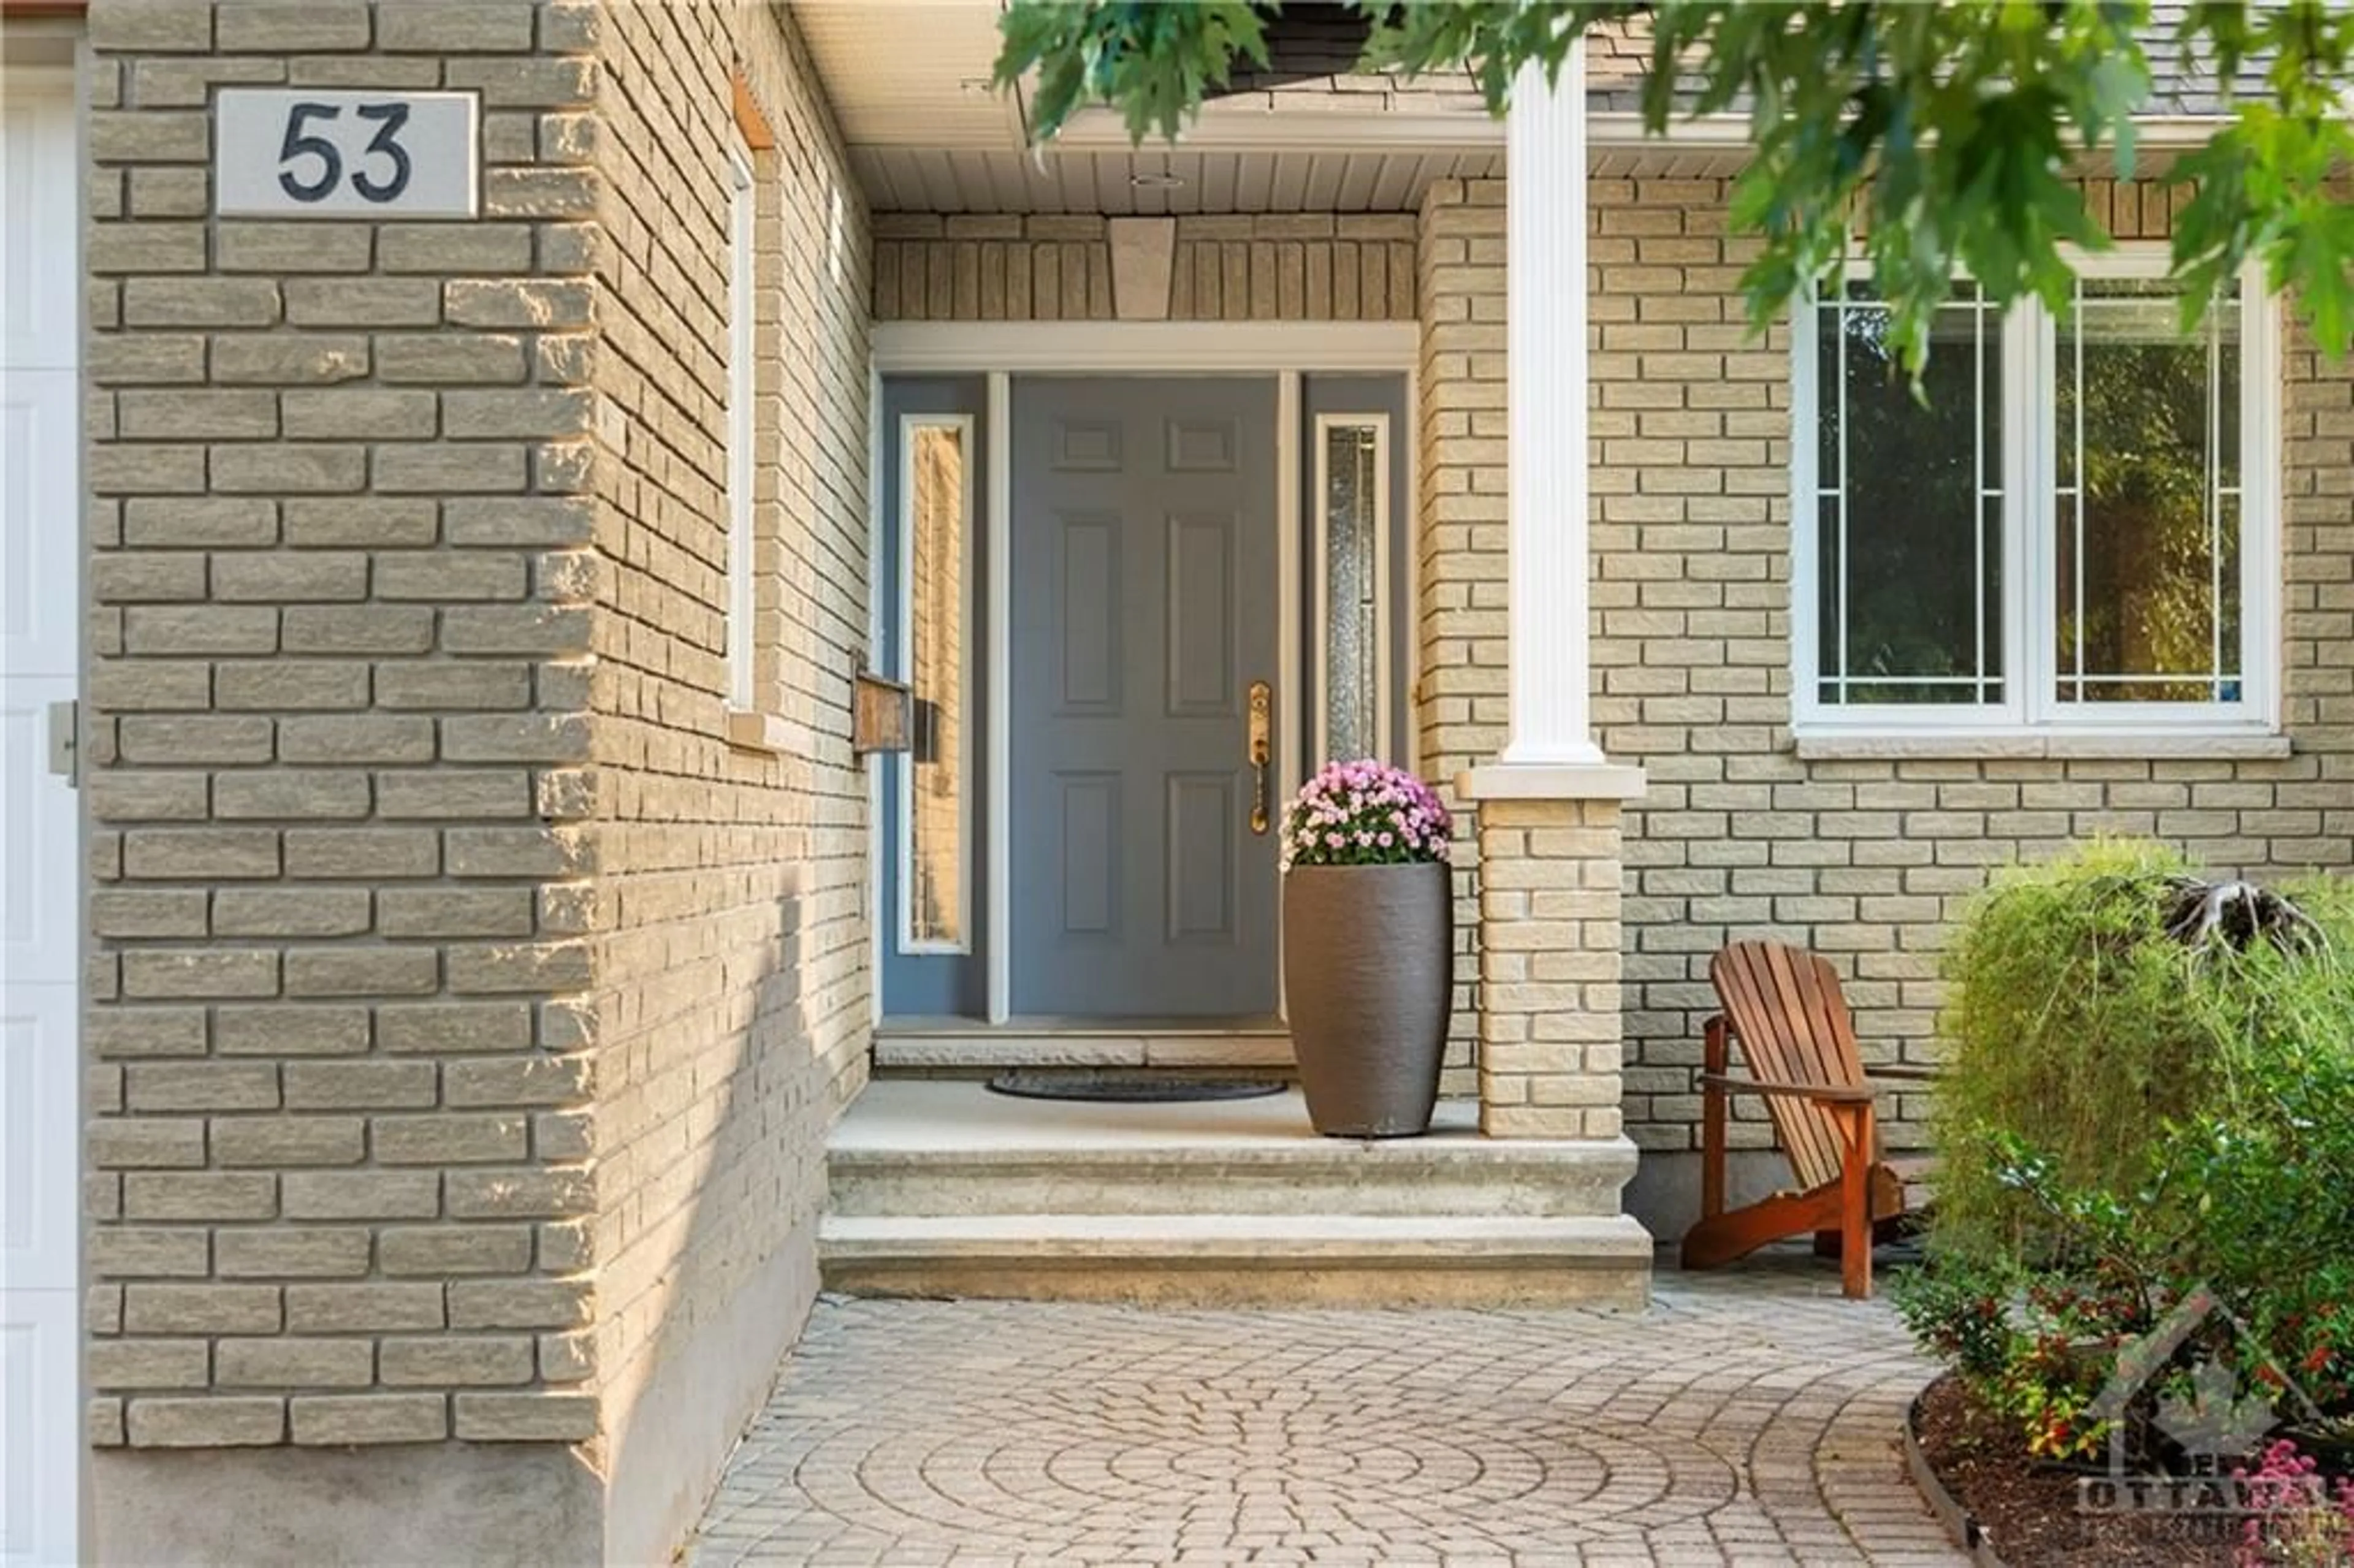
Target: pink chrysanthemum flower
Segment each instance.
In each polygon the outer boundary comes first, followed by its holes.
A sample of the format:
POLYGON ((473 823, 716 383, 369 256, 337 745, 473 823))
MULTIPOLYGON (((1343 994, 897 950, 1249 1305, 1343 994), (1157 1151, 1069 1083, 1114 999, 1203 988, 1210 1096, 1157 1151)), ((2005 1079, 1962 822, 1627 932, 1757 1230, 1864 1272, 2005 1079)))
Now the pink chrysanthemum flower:
POLYGON ((1372 758, 1328 762, 1302 787, 1285 812, 1284 826, 1285 865, 1417 863, 1449 860, 1452 818, 1434 789, 1413 774, 1372 758))

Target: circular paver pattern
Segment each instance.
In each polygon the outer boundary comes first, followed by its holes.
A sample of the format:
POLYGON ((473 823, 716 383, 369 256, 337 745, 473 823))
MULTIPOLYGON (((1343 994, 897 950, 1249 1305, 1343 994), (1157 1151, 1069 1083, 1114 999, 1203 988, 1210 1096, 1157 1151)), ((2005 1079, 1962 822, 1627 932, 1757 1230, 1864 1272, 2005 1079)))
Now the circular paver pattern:
POLYGON ((695 1565, 1351 1563, 1363 1564, 1958 1563, 1903 1471, 1895 1439, 1905 1404, 1929 1374, 1884 1307, 1845 1302, 1820 1267, 1766 1265, 1710 1277, 1661 1276, 1650 1311, 1204 1311, 992 1302, 822 1300, 777 1389, 731 1462, 689 1555, 695 1565))

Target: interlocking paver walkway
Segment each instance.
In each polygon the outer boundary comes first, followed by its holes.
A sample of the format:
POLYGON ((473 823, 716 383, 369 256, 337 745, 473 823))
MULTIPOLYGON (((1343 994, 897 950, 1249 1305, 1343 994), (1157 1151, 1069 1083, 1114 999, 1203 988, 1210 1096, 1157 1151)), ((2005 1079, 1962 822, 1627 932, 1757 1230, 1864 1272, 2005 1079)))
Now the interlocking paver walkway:
POLYGON ((1702 1277, 1662 1274, 1648 1315, 1577 1311, 1186 1311, 996 1302, 822 1300, 774 1394, 733 1459, 689 1556, 694 1568, 739 1564, 1350 1563, 1395 1565, 1961 1563, 1903 1473, 1895 1438, 1906 1403, 1930 1374, 1884 1306, 1843 1301, 1825 1267, 1765 1265, 1702 1277))

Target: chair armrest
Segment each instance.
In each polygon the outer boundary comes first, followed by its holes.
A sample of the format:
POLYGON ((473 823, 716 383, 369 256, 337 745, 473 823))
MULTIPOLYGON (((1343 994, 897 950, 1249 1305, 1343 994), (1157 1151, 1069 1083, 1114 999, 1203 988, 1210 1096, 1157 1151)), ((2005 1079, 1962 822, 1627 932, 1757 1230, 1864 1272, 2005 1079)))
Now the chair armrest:
POLYGON ((1736 1092, 1746 1092, 1770 1097, 1801 1097, 1821 1104, 1870 1104, 1877 1097, 1872 1087, 1806 1082, 1773 1083, 1736 1075, 1702 1073, 1698 1079, 1704 1086, 1736 1092))

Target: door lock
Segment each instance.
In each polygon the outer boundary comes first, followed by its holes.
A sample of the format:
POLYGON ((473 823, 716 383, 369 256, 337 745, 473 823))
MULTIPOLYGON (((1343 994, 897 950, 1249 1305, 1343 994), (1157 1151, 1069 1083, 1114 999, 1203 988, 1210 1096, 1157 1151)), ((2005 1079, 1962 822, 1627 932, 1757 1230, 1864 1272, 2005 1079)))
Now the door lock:
POLYGON ((1254 773, 1254 798, 1250 824, 1254 835, 1265 835, 1270 826, 1268 783, 1270 744, 1271 687, 1265 681, 1256 681, 1248 687, 1248 756, 1254 773))

